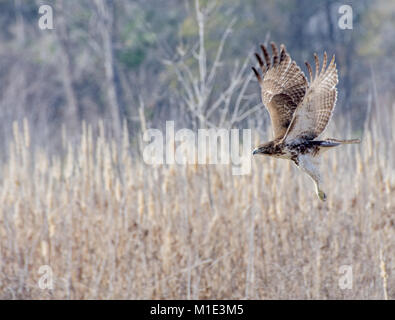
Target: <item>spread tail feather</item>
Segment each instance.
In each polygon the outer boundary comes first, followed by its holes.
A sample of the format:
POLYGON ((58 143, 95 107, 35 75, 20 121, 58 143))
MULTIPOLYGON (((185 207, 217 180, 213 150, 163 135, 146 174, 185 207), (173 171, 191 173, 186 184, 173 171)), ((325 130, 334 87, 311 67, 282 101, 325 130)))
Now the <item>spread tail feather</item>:
POLYGON ((360 143, 360 139, 340 140, 332 138, 328 138, 330 139, 322 140, 314 140, 310 142, 321 147, 326 147, 331 148, 329 147, 334 147, 338 146, 342 144, 356 144, 360 143))
POLYGON ((359 144, 361 142, 360 139, 354 139, 344 140, 340 140, 332 138, 328 139, 326 139, 326 142, 330 142, 342 144, 359 144))

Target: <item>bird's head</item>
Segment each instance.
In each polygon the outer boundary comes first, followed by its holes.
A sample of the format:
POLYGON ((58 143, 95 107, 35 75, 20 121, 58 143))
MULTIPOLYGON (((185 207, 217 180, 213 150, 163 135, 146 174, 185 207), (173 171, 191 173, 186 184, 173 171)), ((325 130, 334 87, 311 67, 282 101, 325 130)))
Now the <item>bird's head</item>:
POLYGON ((274 154, 275 147, 275 143, 272 141, 262 144, 255 148, 252 153, 254 155, 258 154, 267 155, 269 156, 274 154))

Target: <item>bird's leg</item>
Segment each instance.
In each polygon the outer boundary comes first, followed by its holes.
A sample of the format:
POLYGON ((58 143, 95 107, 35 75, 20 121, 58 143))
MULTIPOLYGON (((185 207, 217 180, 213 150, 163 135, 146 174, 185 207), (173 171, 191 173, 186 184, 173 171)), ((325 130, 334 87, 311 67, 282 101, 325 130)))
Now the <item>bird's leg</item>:
POLYGON ((310 155, 300 155, 298 158, 298 166, 311 177, 314 182, 317 196, 318 196, 320 200, 325 201, 327 197, 326 196, 325 192, 320 188, 321 182, 321 176, 318 168, 318 164, 316 160, 310 155))

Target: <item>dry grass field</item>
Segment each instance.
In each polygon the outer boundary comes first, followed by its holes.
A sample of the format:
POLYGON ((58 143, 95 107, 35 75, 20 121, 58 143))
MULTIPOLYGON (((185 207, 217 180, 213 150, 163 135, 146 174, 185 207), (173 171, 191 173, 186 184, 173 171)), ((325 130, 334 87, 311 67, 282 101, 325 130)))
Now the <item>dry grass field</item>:
POLYGON ((312 182, 289 162, 261 157, 252 159, 251 175, 233 176, 229 166, 199 165, 149 166, 131 155, 128 134, 124 135, 122 147, 118 148, 101 133, 95 136, 89 126, 84 126, 80 144, 72 146, 64 136, 63 146, 64 154, 53 155, 30 145, 28 123, 14 123, 13 140, 10 144, 7 158, 1 165, 0 198, 0 298, 9 299, 395 299, 395 181, 394 174, 395 132, 390 123, 395 123, 395 113, 383 121, 373 120, 363 135, 361 145, 340 147, 325 154, 322 164, 328 201, 324 203, 317 199, 312 182), (53 289, 40 289, 38 285, 41 265, 49 265, 53 272, 53 289), (352 289, 341 289, 339 267, 352 266, 352 289))

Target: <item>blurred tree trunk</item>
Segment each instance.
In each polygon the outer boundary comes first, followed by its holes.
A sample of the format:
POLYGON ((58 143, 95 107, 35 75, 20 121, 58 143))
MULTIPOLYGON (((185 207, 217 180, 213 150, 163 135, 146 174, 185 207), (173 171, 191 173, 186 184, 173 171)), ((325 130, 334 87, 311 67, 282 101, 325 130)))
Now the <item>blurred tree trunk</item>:
POLYGON ((66 95, 67 105, 63 113, 63 119, 66 124, 70 126, 72 130, 77 129, 77 127, 79 116, 79 110, 76 96, 75 91, 73 84, 73 79, 71 65, 71 57, 68 45, 68 32, 67 27, 65 21, 64 10, 62 1, 58 1, 56 4, 57 14, 56 34, 58 42, 60 46, 60 53, 61 63, 60 65, 61 77, 63 84, 64 90, 66 95))
POLYGON ((334 44, 335 40, 334 28, 334 24, 332 20, 332 18, 331 3, 334 1, 328 0, 327 0, 325 4, 326 12, 326 16, 328 27, 328 33, 330 44, 330 45, 334 44))
POLYGON ((98 26, 102 39, 102 43, 104 64, 106 81, 107 98, 109 105, 106 110, 109 114, 112 121, 112 127, 113 133, 116 138, 119 138, 121 125, 120 120, 120 111, 116 88, 114 72, 113 44, 112 39, 113 27, 114 5, 113 1, 101 0, 95 0, 96 9, 97 9, 99 17, 98 26))
POLYGON ((26 74, 25 59, 24 55, 26 42, 25 39, 25 25, 23 16, 22 11, 22 0, 15 0, 16 24, 16 29, 17 45, 20 51, 18 62, 19 67, 18 78, 16 79, 18 95, 18 101, 15 107, 16 111, 16 115, 18 118, 19 113, 23 113, 23 111, 26 105, 26 74))

